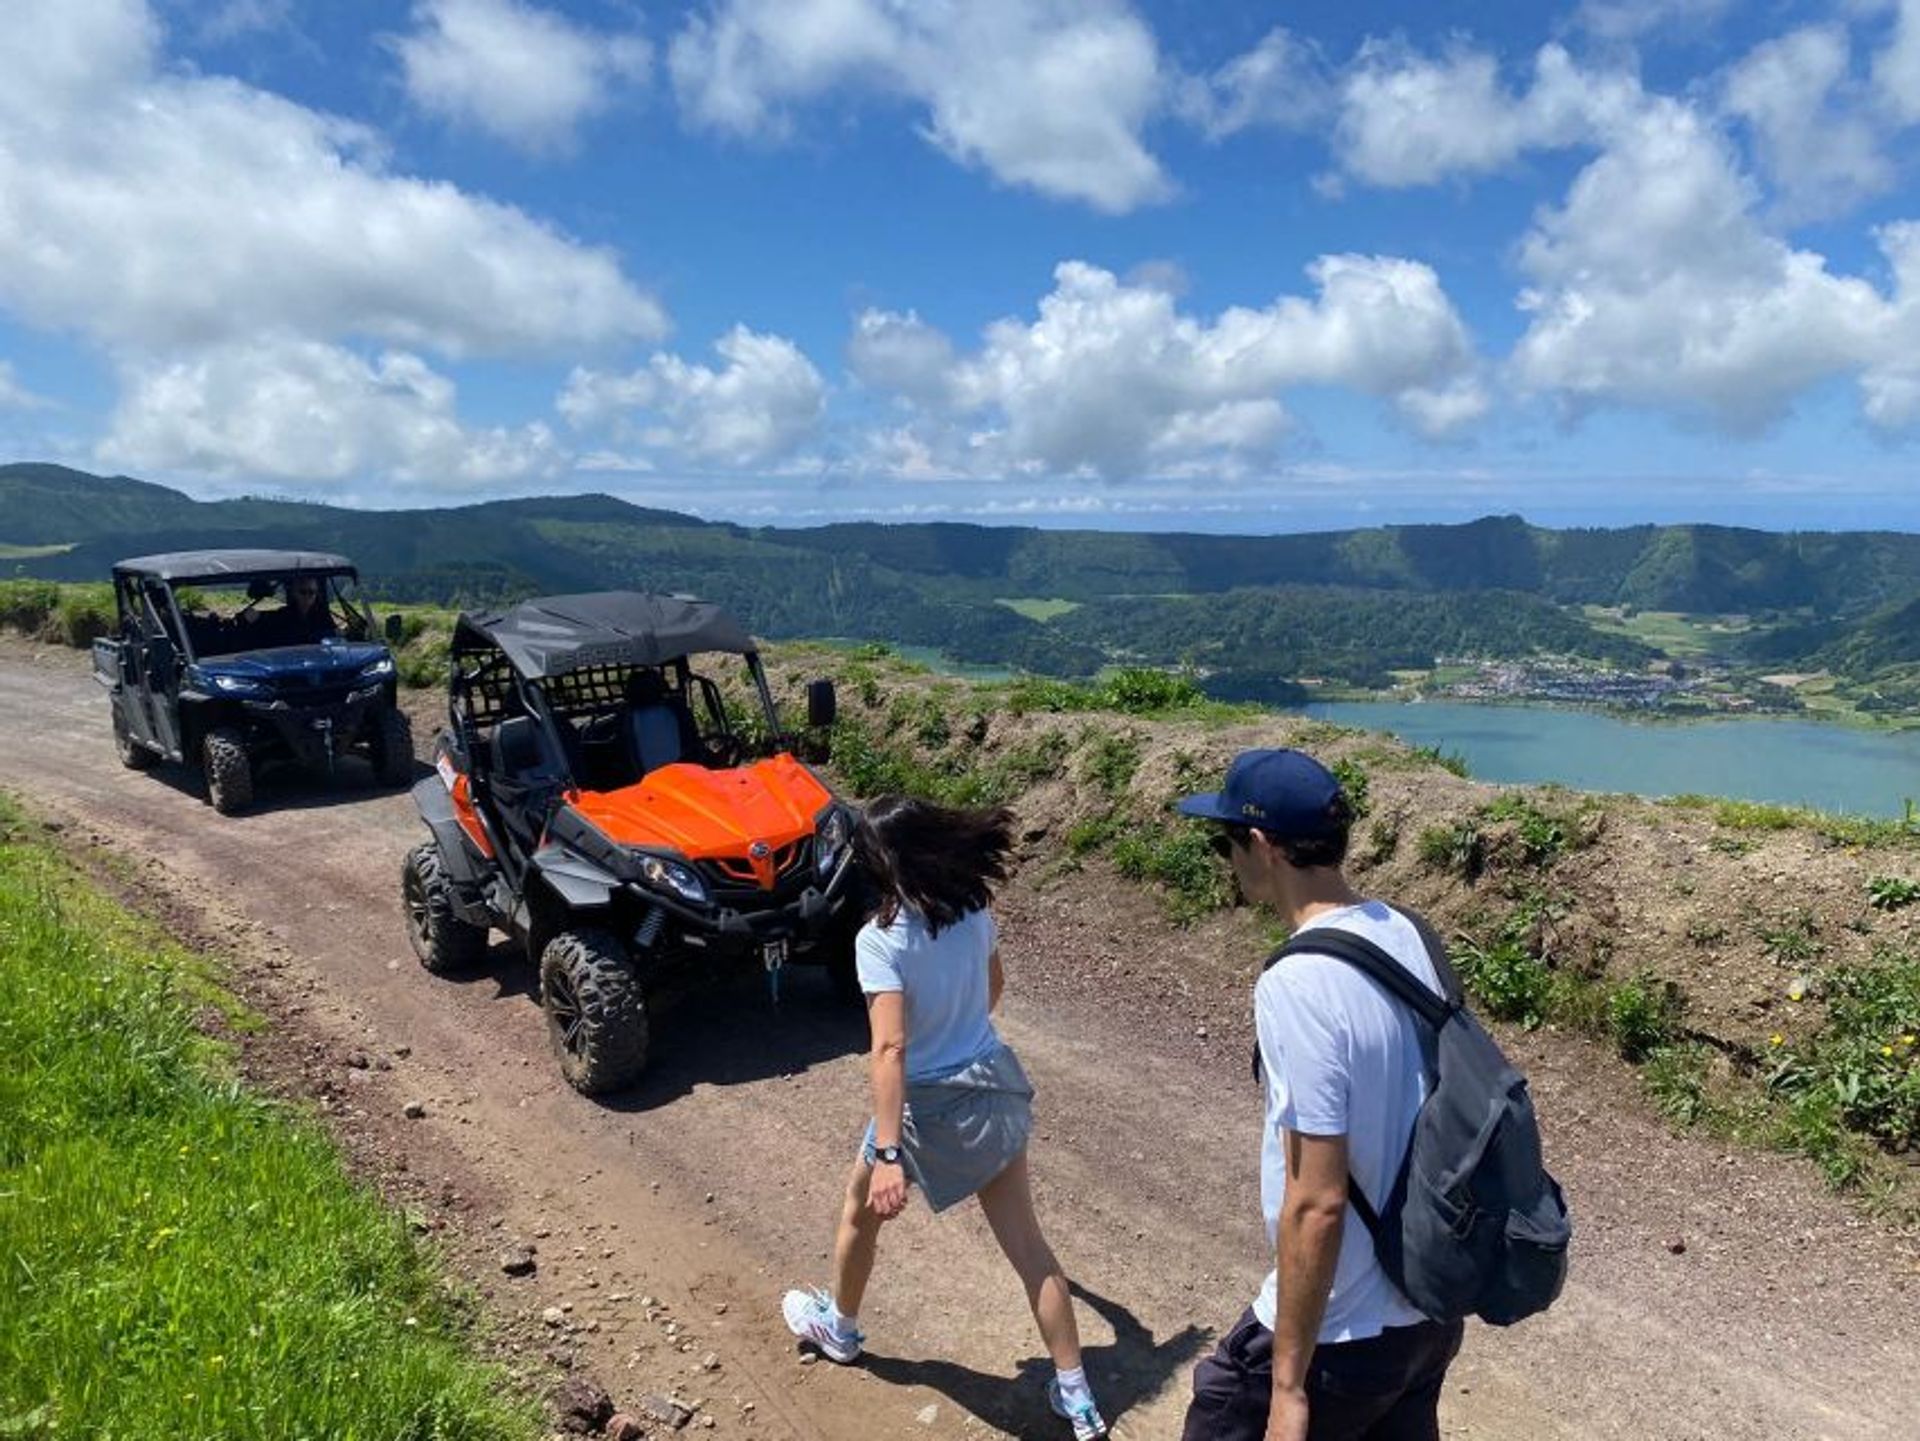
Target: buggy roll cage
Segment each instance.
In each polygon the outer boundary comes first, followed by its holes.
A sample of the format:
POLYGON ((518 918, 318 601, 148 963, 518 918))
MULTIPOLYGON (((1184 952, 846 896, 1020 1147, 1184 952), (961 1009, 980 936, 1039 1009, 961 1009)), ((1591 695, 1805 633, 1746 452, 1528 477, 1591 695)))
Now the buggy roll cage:
MULTIPOLYGON (((192 629, 178 603, 178 589, 203 584, 227 587, 257 581, 281 583, 297 576, 310 576, 325 582, 344 577, 358 585, 357 568, 343 561, 336 565, 301 565, 245 571, 218 571, 202 574, 180 574, 144 569, 130 562, 114 567, 112 573, 118 610, 123 621, 132 617, 128 609, 129 598, 137 603, 141 614, 137 617, 145 627, 156 631, 179 649, 187 664, 197 664, 202 658, 196 651, 192 629), (166 608, 164 615, 155 603, 156 594, 165 596, 166 608)), ((328 597, 345 611, 350 625, 356 624, 369 640, 376 635, 372 610, 358 605, 336 587, 327 587, 328 597)))

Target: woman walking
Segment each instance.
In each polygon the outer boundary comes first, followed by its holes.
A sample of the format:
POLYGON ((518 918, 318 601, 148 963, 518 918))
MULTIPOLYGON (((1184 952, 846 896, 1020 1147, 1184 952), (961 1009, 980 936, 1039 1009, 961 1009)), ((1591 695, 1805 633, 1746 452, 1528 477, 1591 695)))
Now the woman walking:
POLYGON ((885 797, 873 803, 854 835, 855 854, 872 882, 877 906, 856 941, 857 968, 870 1013, 873 1116, 846 1186, 836 1240, 833 1289, 788 1291, 782 1308, 791 1331, 842 1365, 857 1359, 864 1339, 856 1320, 875 1261, 880 1228, 906 1207, 911 1184, 937 1213, 976 1195, 997 1241, 1018 1275, 1057 1373, 1047 1388, 1051 1409, 1072 1424, 1075 1441, 1093 1441, 1108 1434, 1085 1378, 1068 1281, 1041 1232, 1030 1192, 1026 1153, 1031 1126, 1031 1083, 989 1018, 1004 985, 995 924, 988 909, 993 884, 1006 878, 1012 816, 1005 810, 954 810, 906 797, 885 797))

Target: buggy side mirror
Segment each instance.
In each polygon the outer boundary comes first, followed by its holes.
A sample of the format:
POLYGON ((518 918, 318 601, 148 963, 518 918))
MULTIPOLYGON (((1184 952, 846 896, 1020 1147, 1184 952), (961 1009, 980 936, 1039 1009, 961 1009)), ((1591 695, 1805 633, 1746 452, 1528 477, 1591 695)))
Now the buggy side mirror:
POLYGON ((813 729, 825 729, 833 724, 837 715, 837 696, 832 680, 823 678, 810 681, 807 685, 807 725, 813 729))
POLYGON ((403 642, 404 628, 402 617, 396 613, 390 613, 385 617, 383 628, 385 638, 390 646, 397 647, 403 642))
POLYGON ((259 577, 249 581, 246 588, 246 594, 249 602, 259 602, 273 597, 278 591, 274 582, 259 577))

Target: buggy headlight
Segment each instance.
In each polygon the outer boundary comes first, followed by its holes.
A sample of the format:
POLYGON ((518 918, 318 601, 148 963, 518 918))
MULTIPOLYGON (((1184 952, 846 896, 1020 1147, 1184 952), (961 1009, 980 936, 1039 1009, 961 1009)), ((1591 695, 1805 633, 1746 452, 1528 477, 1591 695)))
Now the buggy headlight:
POLYGON ((380 657, 364 666, 360 672, 360 678, 364 680, 382 679, 393 674, 395 670, 395 664, 390 654, 380 657))
POLYGON ((815 855, 816 874, 823 877, 832 874, 844 856, 851 831, 851 823, 846 810, 836 805, 827 810, 819 819, 816 826, 815 855))
POLYGON ((705 884, 690 866, 658 856, 649 854, 641 856, 640 871, 642 881, 656 889, 669 891, 694 904, 706 904, 709 898, 705 884))
POLYGON ((259 692, 262 688, 261 683, 253 678, 234 674, 214 672, 208 674, 208 678, 217 691, 229 694, 249 694, 259 692))

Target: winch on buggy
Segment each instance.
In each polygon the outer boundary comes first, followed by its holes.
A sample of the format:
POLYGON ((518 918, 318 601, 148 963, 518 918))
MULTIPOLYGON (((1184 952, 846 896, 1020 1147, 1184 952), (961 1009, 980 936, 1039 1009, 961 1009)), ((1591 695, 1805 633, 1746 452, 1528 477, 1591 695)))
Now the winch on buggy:
MULTIPOLYGON (((413 948, 428 971, 453 972, 479 965, 495 929, 520 942, 538 971, 551 1039, 566 1080, 589 1095, 631 1084, 647 1063, 653 1004, 672 989, 732 964, 766 969, 775 981, 789 962, 825 964, 844 989, 852 978, 852 937, 862 918, 850 848, 854 814, 792 750, 753 639, 719 606, 691 599, 630 591, 532 599, 499 612, 461 614, 452 637, 448 727, 435 744, 435 773, 412 792, 432 838, 408 854, 402 880, 413 948), (735 714, 713 675, 720 666, 739 666, 748 704, 735 714)), ((808 686, 808 728, 831 726, 836 705, 830 681, 808 686)))

